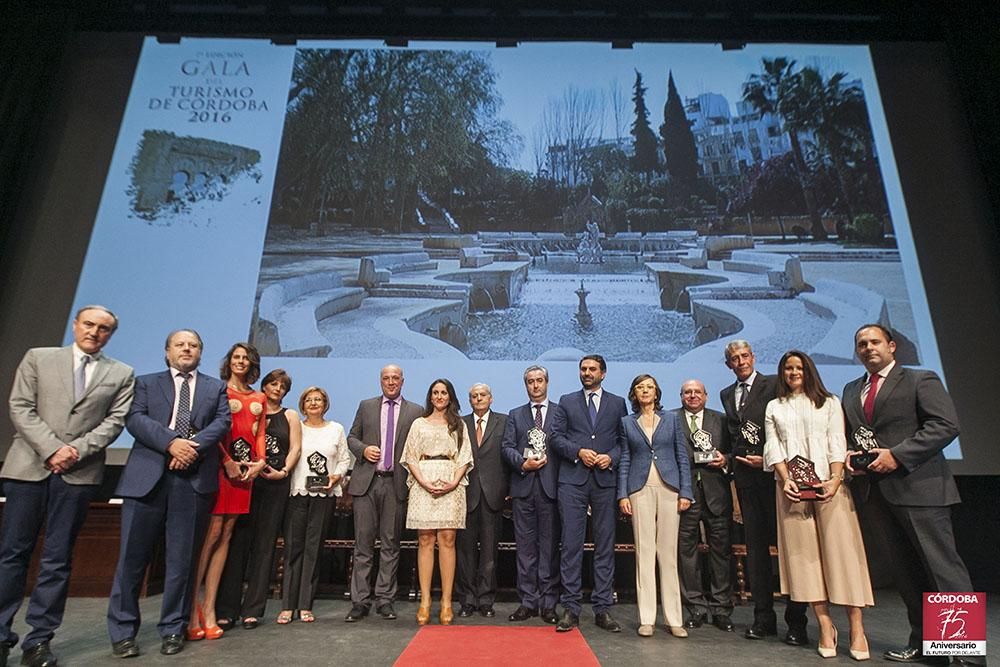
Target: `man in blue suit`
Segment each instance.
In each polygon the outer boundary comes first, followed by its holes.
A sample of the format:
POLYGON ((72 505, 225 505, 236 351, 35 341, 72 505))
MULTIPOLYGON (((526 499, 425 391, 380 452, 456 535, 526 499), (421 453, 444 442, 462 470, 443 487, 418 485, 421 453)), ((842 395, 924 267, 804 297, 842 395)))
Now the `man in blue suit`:
POLYGON ((123 497, 120 552, 108 608, 108 625, 114 657, 125 658, 140 654, 135 638, 141 625, 138 600, 143 577, 155 547, 165 529, 166 569, 158 630, 162 638, 161 653, 171 655, 181 652, 191 604, 191 572, 200 548, 218 484, 218 443, 231 426, 231 416, 224 382, 197 372, 203 347, 200 336, 192 329, 174 330, 166 339, 167 371, 136 377, 135 398, 126 419, 126 429, 136 438, 115 494, 123 497))
POLYGON ((583 390, 561 396, 559 403, 566 414, 566 437, 555 437, 554 447, 560 458, 558 499, 562 523, 562 547, 560 572, 563 585, 561 600, 564 612, 556 628, 561 633, 578 626, 582 595, 582 565, 588 506, 591 510, 594 545, 594 587, 591 596, 596 625, 611 632, 621 632, 621 625, 609 614, 613 601, 614 551, 616 508, 616 469, 623 446, 622 418, 628 415, 624 398, 603 390, 602 385, 607 369, 605 360, 598 354, 584 356, 578 365, 583 390))
POLYGON ((515 538, 517 549, 517 583, 520 605, 509 617, 509 621, 518 622, 541 614, 542 620, 553 625, 558 621, 555 611, 559 581, 559 519, 557 501, 559 460, 551 451, 552 442, 565 428, 565 416, 561 408, 547 399, 548 371, 542 366, 530 366, 523 375, 529 402, 511 411, 507 418, 503 436, 501 453, 504 461, 511 471, 510 480, 515 538), (532 429, 541 429, 546 435, 546 456, 533 458, 525 453, 532 429))

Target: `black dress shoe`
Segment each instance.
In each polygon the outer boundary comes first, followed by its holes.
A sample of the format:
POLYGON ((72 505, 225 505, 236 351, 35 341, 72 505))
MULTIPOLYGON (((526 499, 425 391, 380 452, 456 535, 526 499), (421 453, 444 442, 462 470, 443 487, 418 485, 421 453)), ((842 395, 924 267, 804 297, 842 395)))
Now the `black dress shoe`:
POLYGON ((707 614, 694 614, 684 623, 684 627, 689 629, 693 629, 701 627, 707 620, 707 614))
POLYGON ((458 614, 459 617, 466 618, 473 616, 476 610, 475 606, 471 604, 463 604, 458 614))
POLYGON ((528 608, 522 605, 520 605, 508 618, 509 621, 514 622, 521 622, 538 615, 537 610, 528 608))
POLYGON ((595 614, 595 624, 599 627, 605 630, 613 633, 617 633, 621 632, 621 627, 618 621, 613 618, 609 612, 599 612, 595 614))
POLYGON ((182 635, 178 634, 172 634, 163 637, 160 652, 164 655, 174 655, 182 651, 184 647, 184 639, 182 635))
POLYGON ((543 622, 554 625, 558 623, 559 618, 556 612, 555 608, 544 609, 544 607, 541 611, 540 616, 543 622))
POLYGON ((808 635, 805 627, 789 627, 783 642, 792 646, 803 646, 809 643, 808 635))
POLYGON ((386 603, 376 608, 376 612, 382 619, 389 620, 393 620, 397 619, 397 615, 393 607, 392 603, 386 603))
POLYGON ((7 662, 10 650, 10 648, 6 642, 0 642, 0 667, 7 667, 7 662))
POLYGON ((51 652, 48 641, 44 641, 23 651, 20 664, 27 667, 56 667, 58 661, 55 655, 51 652))
POLYGON ((112 643, 112 656, 116 658, 129 658, 138 656, 140 653, 139 648, 134 638, 128 638, 126 639, 112 643))
POLYGON ((482 616, 488 618, 492 618, 496 615, 493 605, 484 605, 479 606, 479 611, 482 616))
POLYGON ((715 614, 713 618, 713 625, 720 630, 727 632, 734 632, 734 626, 730 617, 728 614, 715 614))
POLYGON ((579 626, 579 616, 566 609, 555 628, 557 632, 567 632, 579 626))
POLYGON ((345 618, 345 622, 355 622, 361 620, 368 615, 369 611, 368 607, 361 605, 355 604, 348 613, 345 618))
POLYGON ((761 640, 769 636, 775 636, 777 632, 775 627, 770 625, 755 622, 745 630, 745 637, 748 639, 757 640, 761 640))

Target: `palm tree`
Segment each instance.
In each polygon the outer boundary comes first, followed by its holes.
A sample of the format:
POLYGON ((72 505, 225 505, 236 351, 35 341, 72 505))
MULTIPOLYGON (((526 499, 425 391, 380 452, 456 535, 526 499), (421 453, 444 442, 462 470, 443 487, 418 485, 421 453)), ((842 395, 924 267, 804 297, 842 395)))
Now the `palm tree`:
POLYGON ((770 113, 779 117, 783 122, 783 130, 789 135, 794 163, 810 220, 812 236, 816 240, 826 240, 827 236, 817 208, 815 193, 809 181, 809 173, 798 132, 805 130, 800 107, 801 103, 801 75, 794 70, 796 61, 781 57, 773 59, 762 58, 762 73, 751 75, 743 87, 743 98, 752 105, 761 114, 770 113))

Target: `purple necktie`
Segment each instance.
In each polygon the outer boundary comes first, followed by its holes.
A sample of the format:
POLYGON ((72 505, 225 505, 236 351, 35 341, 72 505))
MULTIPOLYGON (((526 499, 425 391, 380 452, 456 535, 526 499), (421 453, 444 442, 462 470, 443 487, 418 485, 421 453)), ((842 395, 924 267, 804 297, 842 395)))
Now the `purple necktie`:
POLYGON ((386 435, 384 445, 384 460, 383 469, 386 471, 392 471, 394 460, 393 458, 395 424, 394 413, 395 402, 389 399, 388 406, 386 429, 386 435))

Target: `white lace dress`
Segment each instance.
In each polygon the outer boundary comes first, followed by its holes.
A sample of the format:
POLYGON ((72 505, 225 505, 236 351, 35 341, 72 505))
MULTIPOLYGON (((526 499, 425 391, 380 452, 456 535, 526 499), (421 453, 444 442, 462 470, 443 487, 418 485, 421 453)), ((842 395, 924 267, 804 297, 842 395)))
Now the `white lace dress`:
POLYGON ((435 424, 422 417, 412 423, 401 457, 401 464, 411 473, 408 478, 409 496, 406 523, 406 528, 417 529, 465 528, 466 496, 465 488, 468 484, 468 471, 456 489, 444 496, 434 497, 418 484, 411 471, 418 466, 425 481, 441 480, 450 481, 453 477, 456 468, 466 465, 472 467, 472 445, 464 420, 461 425, 461 446, 459 447, 457 433, 449 433, 446 424, 435 424))

